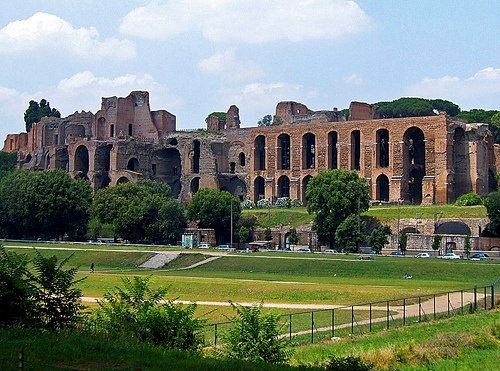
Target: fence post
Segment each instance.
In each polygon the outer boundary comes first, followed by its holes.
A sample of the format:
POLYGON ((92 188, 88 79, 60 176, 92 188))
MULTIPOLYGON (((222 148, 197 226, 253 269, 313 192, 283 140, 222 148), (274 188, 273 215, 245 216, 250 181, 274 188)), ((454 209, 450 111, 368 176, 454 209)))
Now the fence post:
POLYGON ((461 313, 463 316, 463 306, 464 308, 463 303, 463 290, 461 290, 461 313))
POLYGON ((407 325, 406 324, 406 299, 403 299, 403 326, 407 325))
POLYGON ((335 337, 335 309, 332 309, 332 314, 331 318, 332 326, 332 338, 335 337))
POLYGON ((390 314, 389 312, 390 310, 389 305, 389 301, 387 301, 387 314, 386 312, 387 318, 387 329, 389 329, 389 324, 390 316, 389 318, 390 314))
POLYGON ((217 346, 217 324, 215 324, 214 327, 214 346, 217 346))
POLYGON ((369 328, 371 333, 372 331, 372 303, 370 303, 370 308, 369 319, 370 317, 369 322, 369 328))
POLYGON ((487 310, 487 288, 488 287, 484 286, 484 310, 487 310))
POLYGON ((433 297, 433 307, 434 317, 434 321, 436 318, 436 294, 434 294, 433 297))
POLYGON ((354 335, 354 306, 351 306, 351 334, 354 335))
POLYGON ((418 300, 419 312, 418 316, 419 318, 419 322, 421 322, 421 298, 419 295, 418 300))
POLYGON ((290 314, 289 317, 289 323, 290 321, 289 330, 289 338, 291 342, 292 338, 292 314, 290 314))
POLYGON ((447 303, 448 313, 448 317, 450 317, 450 292, 448 292, 447 295, 447 303))
POLYGON ((314 342, 314 312, 311 312, 311 344, 315 343, 314 342))
POLYGON ((496 285, 492 284, 491 287, 491 299, 492 297, 491 304, 491 309, 494 309, 495 305, 495 301, 494 286, 496 285))
POLYGON ((478 310, 477 309, 477 285, 475 285, 474 288, 474 311, 478 310))

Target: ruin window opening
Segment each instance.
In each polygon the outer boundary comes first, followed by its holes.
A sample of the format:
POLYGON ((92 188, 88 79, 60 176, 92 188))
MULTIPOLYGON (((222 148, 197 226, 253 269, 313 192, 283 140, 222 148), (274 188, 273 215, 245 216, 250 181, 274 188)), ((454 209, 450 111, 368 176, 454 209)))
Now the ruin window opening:
POLYGON ((157 166, 156 164, 152 164, 152 174, 155 176, 157 172, 157 166))
POLYGON ((311 133, 303 135, 302 142, 302 153, 303 169, 314 169, 316 166, 316 154, 315 135, 311 133))
POLYGON ((379 167, 384 168, 389 166, 389 131, 386 129, 377 130, 376 137, 376 147, 377 163, 379 167))
POLYGON ((379 201, 389 201, 389 180, 387 176, 383 174, 377 178, 376 185, 376 199, 379 201))
POLYGON ((331 169, 337 169, 338 167, 338 152, 337 148, 338 144, 338 136, 337 132, 333 131, 328 134, 328 146, 329 150, 328 157, 328 168, 331 169))
POLYGON ((242 151, 239 155, 239 162, 240 166, 245 166, 246 162, 245 157, 245 155, 242 151))
POLYGON ((193 143, 193 149, 191 153, 190 153, 192 164, 192 172, 195 173, 199 173, 200 171, 200 142, 196 139, 193 143))
POLYGON ((285 170, 289 170, 290 168, 290 136, 287 134, 281 134, 278 138, 278 169, 285 170))
POLYGON ((266 162, 265 140, 266 140, 265 136, 261 135, 255 139, 254 150, 254 165, 256 170, 265 170, 266 168, 265 164, 266 162))
POLYGON ((128 127, 128 134, 129 136, 133 136, 133 124, 129 124, 128 127))
POLYGON ((290 195, 290 181, 288 177, 287 176, 283 176, 279 178, 278 183, 278 197, 289 197, 290 195))
POLYGON ((114 124, 111 124, 110 127, 110 136, 111 138, 114 137, 115 130, 113 129, 115 129, 114 124))
POLYGON ((257 205, 257 202, 261 199, 265 197, 265 182, 264 178, 259 176, 254 181, 254 201, 257 205))
POLYGON ((127 170, 134 171, 134 172, 138 172, 139 170, 139 162, 137 158, 131 158, 128 162, 127 166, 127 170))
POLYGON ((235 168, 236 166, 235 162, 230 162, 230 173, 234 174, 235 172, 235 168))
POLYGON ((302 182, 302 201, 304 206, 308 205, 307 204, 306 190, 307 190, 308 183, 312 177, 312 176, 307 175, 309 176, 304 177, 304 178, 302 182))
POLYGON ((199 190, 200 184, 200 179, 201 178, 197 177, 191 180, 190 190, 193 195, 199 190))
POLYGON ((351 134, 351 169, 360 171, 360 168, 361 148, 360 131, 358 130, 354 130, 351 134))

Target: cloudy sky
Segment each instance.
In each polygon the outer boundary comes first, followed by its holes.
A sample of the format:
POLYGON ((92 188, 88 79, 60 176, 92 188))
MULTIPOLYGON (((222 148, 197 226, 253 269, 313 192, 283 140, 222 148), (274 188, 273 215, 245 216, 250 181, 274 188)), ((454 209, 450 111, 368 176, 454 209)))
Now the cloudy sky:
POLYGON ((352 100, 372 103, 407 96, 449 99, 467 111, 472 108, 500 109, 500 1, 431 0, 356 0, 122 0, 19 0, 3 2, 0 16, 0 148, 7 133, 16 133, 24 130, 23 114, 30 100, 46 99, 65 116, 77 111, 98 111, 102 96, 127 96, 131 90, 149 90, 152 110, 165 109, 177 116, 177 127, 181 129, 205 127, 204 119, 211 111, 226 111, 232 103, 238 105, 243 127, 254 126, 261 117, 273 113, 278 101, 295 100, 314 110, 347 108, 352 100))

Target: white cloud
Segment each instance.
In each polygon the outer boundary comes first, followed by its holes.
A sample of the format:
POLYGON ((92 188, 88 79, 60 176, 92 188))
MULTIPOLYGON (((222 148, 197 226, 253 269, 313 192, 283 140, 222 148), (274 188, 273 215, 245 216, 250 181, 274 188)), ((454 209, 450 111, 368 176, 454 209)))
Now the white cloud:
POLYGON ((237 60, 234 50, 231 50, 217 53, 206 59, 202 60, 197 64, 200 71, 209 74, 220 75, 224 80, 237 81, 242 81, 255 79, 263 76, 263 71, 254 61, 241 61, 237 60))
POLYGON ((154 3, 134 10, 125 16, 120 26, 120 31, 124 34, 147 38, 167 39, 191 31, 201 32, 211 42, 232 42, 261 43, 286 40, 293 42, 305 40, 336 40, 344 36, 370 30, 374 24, 372 20, 354 1, 340 0, 255 0, 249 1, 211 0, 167 0, 162 4, 154 3))
MULTIPOLYGON (((469 78, 463 79, 453 76, 446 76, 439 78, 426 78, 422 81, 408 88, 407 92, 412 95, 447 99, 456 102, 466 102, 467 106, 486 108, 484 105, 489 105, 490 100, 494 106, 498 107, 500 99, 500 69, 489 67, 478 72, 469 78)), ((465 103, 459 103, 462 107, 465 103)))
POLYGON ((153 110, 161 109, 165 109, 175 114, 175 109, 182 104, 181 98, 170 95, 167 86, 156 82, 152 76, 148 74, 140 76, 129 74, 113 78, 103 77, 97 77, 92 73, 88 71, 84 71, 76 74, 66 79, 60 81, 54 93, 58 98, 53 101, 64 102, 66 114, 77 110, 79 111, 83 109, 95 112, 100 108, 101 98, 113 96, 124 97, 134 90, 144 90, 150 92, 150 105, 153 110))
POLYGON ((343 81, 347 84, 352 85, 361 85, 366 82, 365 81, 359 74, 355 73, 353 73, 353 74, 349 76, 343 77, 343 81))
POLYGON ((38 12, 28 19, 11 22, 0 30, 0 53, 8 55, 32 55, 49 57, 53 55, 75 57, 87 60, 100 60, 106 58, 116 58, 122 60, 130 59, 135 57, 135 46, 131 41, 112 38, 100 40, 98 31, 94 27, 76 29, 68 22, 54 15, 38 12))

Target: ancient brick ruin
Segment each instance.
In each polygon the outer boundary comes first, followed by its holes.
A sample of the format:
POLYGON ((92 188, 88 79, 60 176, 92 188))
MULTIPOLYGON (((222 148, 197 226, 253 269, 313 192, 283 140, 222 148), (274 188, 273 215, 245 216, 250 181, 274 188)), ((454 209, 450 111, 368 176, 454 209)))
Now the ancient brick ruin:
POLYGON ((205 130, 176 131, 176 116, 164 110, 150 111, 148 92, 135 91, 125 98, 102 98, 101 109, 94 114, 90 112, 75 113, 64 118, 44 118, 27 133, 7 135, 3 151, 19 153, 19 168, 41 171, 58 168, 67 170, 73 177, 88 178, 95 190, 123 182, 150 179, 166 182, 171 186, 174 198, 187 202, 199 188, 208 187, 226 190, 239 197, 257 202, 261 198, 275 199, 282 197, 305 200, 305 192, 309 180, 320 171, 328 169, 354 169, 370 184, 372 202, 402 202, 415 204, 450 203, 464 193, 475 192, 484 197, 495 188, 496 158, 493 140, 486 124, 469 124, 465 121, 442 113, 436 116, 389 119, 379 119, 376 106, 358 102, 351 103, 348 121, 341 110, 312 111, 303 104, 294 102, 278 102, 274 119, 279 125, 261 127, 241 128, 238 107, 230 106, 225 121, 212 115, 205 130))

